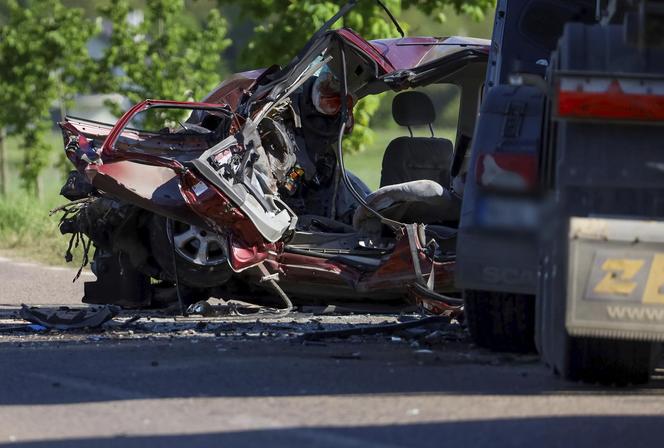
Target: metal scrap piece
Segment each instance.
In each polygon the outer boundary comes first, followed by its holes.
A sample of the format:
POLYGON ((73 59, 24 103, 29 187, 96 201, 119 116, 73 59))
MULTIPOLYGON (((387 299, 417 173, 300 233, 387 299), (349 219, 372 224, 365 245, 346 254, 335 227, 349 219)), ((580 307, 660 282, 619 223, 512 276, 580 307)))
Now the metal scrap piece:
POLYGON ((55 309, 41 309, 37 307, 32 307, 22 304, 19 314, 24 319, 35 324, 41 325, 47 328, 61 330, 67 330, 89 328, 96 328, 118 315, 121 307, 112 306, 108 305, 96 308, 72 309, 66 307, 62 307, 55 309))
POLYGON ((329 338, 346 338, 352 336, 358 336, 382 334, 391 334, 406 329, 435 324, 450 323, 450 318, 443 316, 431 316, 412 321, 390 324, 365 326, 361 326, 340 330, 327 330, 305 333, 301 336, 304 341, 314 341, 329 338))

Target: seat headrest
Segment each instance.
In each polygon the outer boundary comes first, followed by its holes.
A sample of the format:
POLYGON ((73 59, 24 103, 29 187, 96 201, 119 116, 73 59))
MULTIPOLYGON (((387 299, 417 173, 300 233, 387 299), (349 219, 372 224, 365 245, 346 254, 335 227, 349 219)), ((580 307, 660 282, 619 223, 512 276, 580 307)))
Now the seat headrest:
POLYGON ((400 93, 394 97, 392 105, 392 111, 393 117, 397 124, 404 126, 420 126, 433 124, 436 117, 434 106, 430 98, 425 93, 414 91, 410 91, 400 93))

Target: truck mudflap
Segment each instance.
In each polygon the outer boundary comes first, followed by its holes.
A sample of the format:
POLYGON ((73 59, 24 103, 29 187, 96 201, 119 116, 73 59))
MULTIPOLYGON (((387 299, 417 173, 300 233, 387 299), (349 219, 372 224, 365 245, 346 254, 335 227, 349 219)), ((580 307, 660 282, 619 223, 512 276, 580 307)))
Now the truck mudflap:
POLYGON ((570 222, 566 325, 568 333, 573 336, 582 336, 653 341, 664 341, 664 222, 639 220, 572 217, 570 222))

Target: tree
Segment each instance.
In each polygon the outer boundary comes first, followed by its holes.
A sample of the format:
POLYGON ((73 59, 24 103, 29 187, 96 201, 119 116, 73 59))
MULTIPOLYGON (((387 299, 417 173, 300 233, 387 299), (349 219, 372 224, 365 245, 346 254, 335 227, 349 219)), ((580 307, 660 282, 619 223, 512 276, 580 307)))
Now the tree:
POLYGON ((430 16, 435 16, 441 22, 445 21, 444 9, 449 6, 453 7, 456 12, 460 14, 465 14, 469 15, 477 20, 481 20, 484 16, 484 13, 495 6, 495 0, 401 0, 402 8, 409 8, 413 7, 419 9, 430 16))
MULTIPOLYGON (((306 0, 218 0, 218 4, 237 4, 245 17, 257 23, 254 34, 244 54, 244 60, 254 66, 275 63, 284 63, 290 60, 312 34, 340 9, 349 0, 326 0, 313 2, 306 0)), ((363 0, 344 18, 336 26, 349 26, 367 39, 371 39, 397 36, 397 30, 376 0, 363 0)), ((417 8, 441 21, 445 20, 444 11, 446 7, 453 7, 456 12, 470 15, 477 19, 481 19, 485 11, 495 5, 495 0, 382 0, 397 18, 403 9, 417 8)), ((407 30, 408 24, 402 23, 403 28, 407 30)))
MULTIPOLYGON (((231 44, 226 37, 227 24, 216 9, 211 10, 205 23, 200 27, 191 27, 185 22, 186 12, 184 0, 147 0, 140 23, 130 20, 132 10, 129 0, 119 0, 101 10, 102 15, 112 23, 112 33, 109 46, 99 65, 98 74, 91 81, 100 91, 121 93, 134 104, 147 98, 185 100, 200 99, 220 82, 222 67, 221 53, 231 44)), ((112 104, 117 115, 121 112, 119 105, 112 104)))
MULTIPOLYGON (((304 44, 306 40, 344 5, 349 0, 326 0, 313 2, 308 0, 218 0, 218 4, 235 4, 239 6, 243 14, 257 23, 254 35, 242 57, 249 66, 256 67, 288 62, 304 44)), ((398 36, 397 30, 377 1, 373 0, 363 0, 336 26, 348 26, 361 34, 366 39, 372 39, 398 36)), ((435 15, 440 21, 444 20, 443 9, 451 6, 459 13, 469 14, 476 18, 481 18, 484 11, 494 6, 496 0, 382 0, 397 18, 402 9, 415 7, 430 15, 435 15)), ((349 150, 361 150, 372 142, 372 133, 369 127, 371 117, 379 105, 379 98, 369 95, 354 108, 355 125, 353 133, 348 139, 346 146, 349 150)), ((408 24, 402 23, 403 28, 407 30, 408 24)))
POLYGON ((23 164, 19 172, 24 186, 30 193, 39 193, 38 175, 48 163, 50 146, 46 138, 52 126, 49 111, 56 101, 68 102, 74 94, 81 90, 89 57, 86 44, 94 29, 94 25, 85 21, 81 10, 64 7, 60 0, 25 0, 20 4, 15 0, 7 0, 8 21, 0 27, 0 102, 0 128, 7 128, 8 134, 21 136, 23 151, 23 164))

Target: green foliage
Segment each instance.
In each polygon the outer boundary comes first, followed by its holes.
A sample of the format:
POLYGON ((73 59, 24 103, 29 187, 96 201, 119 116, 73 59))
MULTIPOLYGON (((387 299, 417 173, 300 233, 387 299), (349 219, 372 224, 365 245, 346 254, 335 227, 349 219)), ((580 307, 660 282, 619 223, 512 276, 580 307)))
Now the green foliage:
MULTIPOLYGON (((315 31, 319 28, 345 4, 348 0, 326 0, 314 2, 303 0, 219 0, 219 3, 237 3, 244 15, 259 23, 254 30, 254 35, 242 57, 252 67, 276 63, 284 64, 289 61, 315 31)), ((397 36, 397 31, 389 19, 385 20, 384 12, 375 1, 362 1, 351 12, 335 26, 349 26, 368 39, 383 37, 397 36)), ((388 0, 384 2, 397 16, 400 10, 399 0, 388 0)))
POLYGON ((445 22, 445 16, 443 12, 444 8, 451 5, 457 13, 468 15, 478 21, 484 19, 484 12, 495 6, 495 0, 401 0, 402 8, 416 8, 422 11, 429 16, 435 17, 441 22, 445 22))
MULTIPOLYGON (((245 16, 258 23, 253 36, 243 55, 244 60, 249 67, 267 66, 275 63, 286 64, 306 42, 308 38, 339 10, 349 0, 326 0, 313 2, 308 0, 218 0, 218 4, 237 4, 245 16)), ((354 29, 367 40, 379 38, 398 37, 397 29, 376 1, 366 0, 359 2, 357 6, 335 26, 346 26, 354 29)), ((459 13, 468 14, 479 20, 483 17, 483 12, 494 5, 495 0, 384 0, 383 2, 397 18, 403 9, 416 8, 430 15, 435 15, 440 20, 444 20, 443 9, 451 6, 459 13)), ((369 126, 373 113, 379 108, 380 99, 368 97, 356 105, 354 112, 356 125, 353 133, 348 137, 345 147, 350 151, 362 150, 372 143, 374 136, 369 126)), ((408 31, 408 23, 401 23, 404 30, 408 31)))
MULTIPOLYGON (((52 125, 49 111, 59 103, 66 106, 75 94, 91 92, 122 93, 133 103, 149 98, 189 100, 202 97, 221 80, 221 54, 231 43, 225 37, 227 25, 217 9, 210 10, 204 26, 193 25, 183 0, 145 0, 144 21, 134 26, 128 20, 136 2, 128 0, 108 1, 100 13, 112 22, 113 33, 102 60, 94 60, 89 56, 86 43, 100 27, 84 17, 83 9, 63 6, 63 0, 8 0, 3 6, 7 18, 0 27, 0 102, 0 127, 5 127, 9 134, 21 136, 24 156, 20 169, 24 187, 31 192, 38 192, 38 176, 52 159, 46 137, 52 125)), ((113 104, 114 113, 121 114, 120 106, 113 104)))
POLYGON ((74 93, 80 92, 88 55, 86 43, 94 30, 93 25, 85 21, 81 10, 64 7, 60 0, 30 0, 20 3, 15 0, 8 0, 6 8, 9 13, 9 19, 0 29, 0 105, 0 126, 7 128, 10 135, 20 135, 23 141, 24 162, 21 168, 21 177, 26 190, 35 193, 38 189, 37 175, 49 162, 49 146, 45 139, 50 126, 49 110, 56 101, 68 102, 74 93))
POLYGON ((358 151, 363 151, 373 144, 375 140, 375 134, 370 126, 372 117, 380 105, 380 99, 376 96, 368 96, 363 99, 353 108, 354 124, 353 132, 345 138, 344 149, 351 152, 358 151))
MULTIPOLYGON (((144 20, 138 24, 129 23, 128 18, 132 10, 130 0, 117 0, 100 11, 112 24, 113 31, 108 49, 99 64, 101 68, 92 81, 99 91, 122 93, 134 104, 148 98, 180 100, 200 99, 220 81, 222 68, 221 54, 231 43, 226 37, 227 24, 216 9, 211 10, 204 25, 198 29, 187 25, 184 0, 147 0, 144 10, 144 20)), ((114 105, 115 113, 121 112, 118 105, 114 105)))

